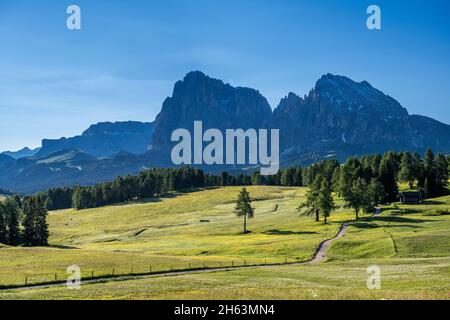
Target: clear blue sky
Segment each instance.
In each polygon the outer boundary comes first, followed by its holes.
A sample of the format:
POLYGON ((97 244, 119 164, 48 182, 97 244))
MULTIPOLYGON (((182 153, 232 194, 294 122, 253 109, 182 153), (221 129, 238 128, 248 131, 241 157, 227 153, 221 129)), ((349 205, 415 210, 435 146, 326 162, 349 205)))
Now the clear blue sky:
POLYGON ((185 0, 181 1, 107 0, 0 0, 0 150, 39 146, 41 138, 56 138, 78 134, 95 122, 129 120, 152 121, 158 112, 165 97, 171 94, 173 84, 191 70, 199 70, 231 84, 256 88, 267 97, 273 108, 290 91, 302 95, 307 93, 321 75, 328 72, 348 76, 358 81, 365 80, 395 98, 412 113, 426 115, 450 124, 450 43, 450 2, 446 0, 425 1, 295 0, 266 1, 262 0, 185 0), (66 7, 71 4, 79 4, 82 11, 82 31, 66 30, 66 7), (382 10, 382 31, 369 31, 366 27, 366 10, 369 4, 378 4, 382 10))

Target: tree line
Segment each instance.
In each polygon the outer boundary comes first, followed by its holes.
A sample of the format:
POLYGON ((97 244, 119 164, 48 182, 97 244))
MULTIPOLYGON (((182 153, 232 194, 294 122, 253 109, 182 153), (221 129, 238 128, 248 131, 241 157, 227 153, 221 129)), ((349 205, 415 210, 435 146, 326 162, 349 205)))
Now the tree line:
POLYGON ((303 186, 301 168, 291 168, 283 169, 274 177, 262 177, 258 171, 250 175, 241 173, 234 175, 224 172, 217 174, 209 174, 200 169, 185 166, 181 168, 171 169, 152 169, 143 171, 137 176, 128 175, 124 177, 117 177, 114 181, 101 183, 90 186, 82 186, 58 188, 53 188, 38 195, 45 199, 48 210, 55 210, 73 208, 79 210, 98 207, 122 202, 159 197, 170 192, 197 188, 227 186, 242 186, 267 184, 285 186, 303 186))
POLYGON ((423 159, 418 153, 400 152, 402 153, 388 152, 384 154, 367 155, 360 158, 354 157, 349 158, 342 166, 336 160, 327 160, 309 167, 305 172, 304 181, 308 182, 309 188, 306 201, 299 206, 298 210, 304 215, 314 216, 317 222, 323 216, 325 224, 334 207, 333 192, 345 200, 347 206, 354 209, 356 220, 361 212, 373 212, 378 204, 392 203, 398 200, 399 190, 399 183, 407 183, 409 188, 421 192, 424 198, 431 198, 448 194, 448 183, 450 168, 449 157, 442 154, 435 156, 432 150, 427 150, 423 159))
POLYGON ((47 221, 47 211, 46 198, 39 196, 33 196, 22 198, 17 196, 7 198, 4 202, 0 202, 0 243, 13 246, 23 245, 26 246, 47 246, 49 235, 47 221))
POLYGON ((242 173, 234 175, 224 172, 217 174, 210 174, 196 168, 186 167, 171 169, 154 169, 146 170, 135 176, 117 177, 114 181, 101 183, 90 186, 83 186, 56 188, 29 197, 11 196, 0 204, 0 243, 33 246, 46 245, 48 239, 47 210, 55 210, 73 208, 80 210, 135 200, 154 198, 171 192, 195 188, 256 185, 295 186, 308 186, 307 200, 298 207, 302 214, 309 215, 319 221, 322 215, 325 222, 335 207, 333 193, 344 199, 348 206, 354 209, 357 219, 361 211, 368 212, 373 211, 378 204, 394 202, 398 200, 399 183, 407 183, 410 188, 421 191, 426 199, 446 194, 450 168, 450 158, 440 154, 436 155, 429 149, 422 159, 418 153, 404 152, 400 153, 392 152, 349 158, 342 166, 337 160, 325 160, 305 168, 295 167, 281 169, 275 176, 261 176, 259 172, 255 172, 250 175, 242 173))
POLYGON ((309 186, 311 195, 315 194, 319 196, 324 191, 331 190, 356 206, 355 211, 366 210, 378 203, 384 203, 396 201, 398 196, 398 183, 403 182, 408 183, 411 187, 422 191, 425 197, 433 197, 447 192, 447 186, 449 159, 441 153, 435 157, 432 151, 428 150, 423 160, 418 153, 401 152, 403 153, 388 152, 383 155, 377 154, 364 156, 360 158, 351 157, 342 166, 337 160, 327 160, 317 163, 305 168, 295 167, 280 169, 276 175, 270 176, 263 176, 257 171, 250 175, 242 173, 234 175, 224 172, 217 174, 206 173, 202 170, 186 166, 174 169, 154 169, 146 170, 135 176, 117 177, 114 181, 101 183, 91 186, 80 186, 68 188, 53 188, 38 196, 44 198, 48 209, 53 210, 72 208, 80 210, 135 200, 159 197, 170 192, 196 188, 224 186, 270 185, 279 186, 309 186))

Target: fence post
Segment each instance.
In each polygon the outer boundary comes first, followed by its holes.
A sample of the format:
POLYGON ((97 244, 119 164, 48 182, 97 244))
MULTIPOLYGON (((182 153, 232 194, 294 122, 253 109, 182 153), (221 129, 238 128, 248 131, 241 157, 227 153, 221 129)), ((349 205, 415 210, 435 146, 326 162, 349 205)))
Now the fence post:
POLYGON ((267 265, 267 259, 265 259, 265 265, 267 265))
POLYGON ((91 274, 91 278, 95 277, 94 276, 94 271, 92 269, 91 274))
POLYGON ((28 278, 26 275, 25 280, 25 286, 27 286, 28 282, 28 278))
POLYGON ((244 260, 244 266, 246 266, 246 260, 244 260))
POLYGON ((55 282, 57 281, 57 276, 56 272, 54 276, 55 282))
POLYGON ((112 272, 113 277, 115 274, 115 269, 113 267, 112 272))
POLYGON ((152 266, 150 266, 149 269, 150 273, 152 273, 152 266))
POLYGON ((191 263, 189 263, 189 269, 191 269, 191 263))

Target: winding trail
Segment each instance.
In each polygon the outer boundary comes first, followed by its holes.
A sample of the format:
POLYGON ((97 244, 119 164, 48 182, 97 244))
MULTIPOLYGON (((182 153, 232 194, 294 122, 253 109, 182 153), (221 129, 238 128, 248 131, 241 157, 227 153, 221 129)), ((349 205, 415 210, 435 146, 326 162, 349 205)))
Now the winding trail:
MULTIPOLYGON (((320 244, 316 253, 313 259, 306 263, 319 263, 325 260, 327 252, 331 243, 345 236, 347 232, 347 230, 350 224, 350 222, 345 222, 347 223, 343 223, 337 235, 333 238, 325 241, 320 244)), ((382 213, 381 209, 377 208, 375 213, 372 215, 368 217, 369 219, 378 216, 382 213)), ((364 218, 363 220, 368 219, 364 218)))
MULTIPOLYGON (((304 265, 321 263, 325 260, 328 249, 332 242, 342 238, 346 235, 350 222, 346 222, 341 225, 338 234, 334 237, 324 241, 319 245, 317 250, 312 259, 308 261, 279 264, 271 264, 228 267, 208 268, 166 272, 146 274, 141 274, 117 276, 107 276, 95 279, 82 280, 82 285, 87 284, 103 283, 105 282, 118 281, 135 280, 151 278, 162 277, 176 276, 192 274, 211 273, 258 268, 266 268, 280 266, 285 266, 289 265, 293 266, 298 265, 304 265)), ((0 291, 12 291, 37 289, 66 286, 66 281, 62 281, 46 284, 40 284, 7 288, 0 288, 0 291)), ((371 218, 381 214, 381 210, 377 209, 376 213, 367 218, 371 218)))
POLYGON ((316 253, 314 257, 311 261, 306 263, 319 263, 325 260, 327 252, 331 243, 345 236, 349 223, 344 223, 341 227, 338 234, 333 238, 325 241, 320 244, 316 253))

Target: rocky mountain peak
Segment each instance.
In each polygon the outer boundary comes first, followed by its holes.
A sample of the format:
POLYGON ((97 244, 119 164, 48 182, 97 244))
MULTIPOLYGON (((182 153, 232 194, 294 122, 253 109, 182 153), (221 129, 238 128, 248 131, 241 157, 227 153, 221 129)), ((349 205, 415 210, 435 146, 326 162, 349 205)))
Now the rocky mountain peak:
POLYGON ((204 129, 213 128, 224 130, 230 128, 259 128, 271 118, 272 110, 268 102, 257 90, 241 87, 234 87, 220 80, 208 77, 198 70, 187 74, 182 81, 178 81, 175 85, 172 96, 165 100, 161 111, 158 115, 155 122, 155 130, 153 135, 152 150, 156 157, 167 157, 171 155, 168 151, 172 145, 170 137, 173 131, 180 128, 189 129, 192 133, 194 121, 202 120, 204 129))
POLYGON ((346 77, 330 74, 326 74, 318 80, 312 92, 313 96, 322 100, 323 104, 331 104, 339 111, 345 113, 362 113, 367 114, 376 119, 382 119, 386 118, 393 119, 406 119, 409 115, 407 110, 401 106, 399 102, 374 87, 366 81, 356 82, 346 77))

